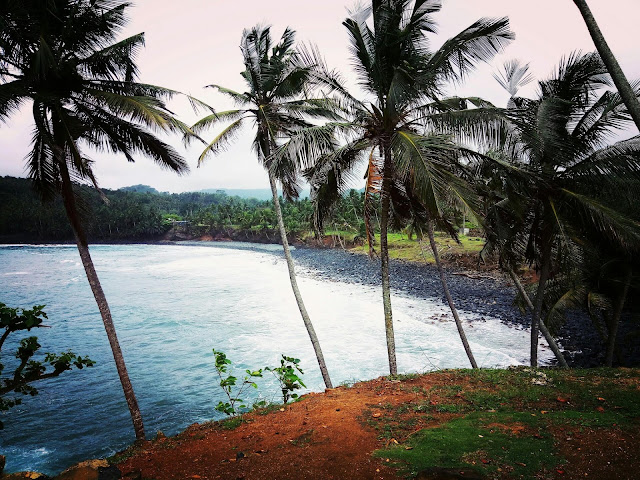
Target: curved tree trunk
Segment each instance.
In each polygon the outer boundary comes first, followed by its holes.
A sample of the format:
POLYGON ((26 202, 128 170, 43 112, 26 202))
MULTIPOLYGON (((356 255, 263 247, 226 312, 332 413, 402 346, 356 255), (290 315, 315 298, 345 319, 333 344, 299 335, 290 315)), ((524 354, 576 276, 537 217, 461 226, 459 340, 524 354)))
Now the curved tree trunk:
POLYGON ((574 0, 575 5, 577 6, 585 22, 594 43, 613 80, 620 95, 624 103, 631 115, 639 131, 640 129, 640 103, 634 91, 610 48, 607 43, 586 1, 587 0, 574 0))
MULTIPOLYGON (((540 319, 539 326, 540 330, 543 334, 558 362, 563 368, 568 368, 568 365, 554 338, 550 333, 544 322, 540 319)), ((534 310, 534 306, 531 300, 513 269, 509 268, 508 272, 518 291, 523 297, 527 305, 532 313, 534 310)))
POLYGON ((477 364, 473 355, 456 308, 452 297, 448 288, 444 271, 439 256, 433 230, 433 223, 430 218, 427 221, 427 227, 430 244, 443 287, 444 293, 454 318, 459 335, 468 358, 473 368, 478 368, 477 364))
POLYGON ((297 284, 294 264, 289 247, 281 209, 279 204, 276 181, 272 173, 268 170, 273 202, 276 213, 280 235, 287 264, 288 268, 291 285, 298 307, 309 336, 311 340, 320 369, 326 388, 333 388, 325 362, 318 338, 307 311, 297 284))
POLYGON ((614 312, 611 321, 608 331, 607 346, 605 362, 606 366, 611 367, 613 363, 613 359, 618 330, 621 316, 631 283, 632 275, 632 268, 628 266, 628 271, 626 276, 624 285, 614 312))
POLYGON ((544 298, 544 292, 547 281, 549 277, 551 264, 551 246, 550 244, 544 248, 542 259, 541 272, 538 284, 535 303, 532 315, 530 363, 532 367, 538 367, 538 345, 539 327, 541 323, 541 315, 544 298))
POLYGON ((397 375, 397 364, 394 332, 390 291, 389 266, 388 237, 387 239, 390 204, 390 159, 391 153, 388 149, 384 151, 384 160, 383 179, 381 197, 381 213, 380 224, 381 238, 380 242, 381 264, 381 276, 386 339, 387 345, 390 375, 397 375))
POLYGON ((62 160, 59 161, 62 179, 62 196, 67 216, 71 224, 79 253, 87 278, 101 315, 113 355, 125 398, 129 409, 137 441, 145 440, 143 421, 137 401, 127 370, 119 343, 109 307, 90 254, 86 237, 79 218, 72 184, 66 163, 62 160))

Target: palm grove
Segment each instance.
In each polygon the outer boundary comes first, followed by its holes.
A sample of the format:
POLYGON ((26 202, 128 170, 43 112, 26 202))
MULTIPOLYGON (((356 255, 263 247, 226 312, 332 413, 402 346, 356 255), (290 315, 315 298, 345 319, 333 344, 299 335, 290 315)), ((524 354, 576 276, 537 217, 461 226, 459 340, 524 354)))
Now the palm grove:
MULTIPOLYGON (((567 55, 548 79, 540 80, 534 98, 518 97, 519 87, 533 80, 522 63, 511 61, 496 78, 512 96, 504 109, 479 97, 448 97, 447 88, 466 79, 479 63, 489 61, 515 39, 507 19, 480 19, 432 51, 427 40, 437 31, 433 16, 442 8, 438 0, 377 0, 351 13, 343 23, 349 37, 352 62, 360 92, 349 92, 338 73, 327 68, 315 47, 295 45, 295 33, 289 29, 274 43, 269 27, 252 27, 242 33, 241 44, 246 90, 241 93, 216 84, 208 85, 236 102, 238 109, 221 111, 205 106, 208 114, 190 128, 174 117, 164 103, 178 92, 137 82, 135 55, 144 42, 142 34, 116 42, 117 33, 126 21, 127 3, 103 0, 9 0, 0 6, 0 120, 10 123, 13 114, 28 106, 33 110, 33 140, 25 161, 32 184, 44 202, 60 197, 106 330, 138 440, 144 438, 144 427, 105 297, 91 259, 85 229, 84 184, 99 188, 86 151, 96 150, 122 154, 130 161, 140 154, 179 174, 187 172, 187 162, 155 133, 176 131, 187 142, 202 142, 204 147, 198 163, 223 151, 243 127, 254 129, 253 151, 268 173, 273 198, 270 225, 277 225, 295 297, 327 388, 332 385, 319 340, 298 288, 277 186, 288 200, 296 199, 303 178, 312 186, 308 214, 316 231, 321 234, 335 208, 344 202, 356 165, 367 164, 366 184, 359 216, 373 256, 379 256, 389 368, 391 375, 398 373, 390 287, 388 232, 407 227, 429 239, 445 295, 471 367, 478 366, 447 285, 434 237, 435 228, 457 238, 456 222, 461 212, 482 226, 486 237, 485 254, 494 254, 502 270, 514 280, 521 301, 531 314, 531 366, 537 366, 539 330, 554 349, 559 365, 567 365, 552 335, 568 309, 584 309, 597 325, 607 346, 606 365, 614 364, 618 327, 637 283, 639 236, 638 212, 631 201, 640 184, 640 138, 610 143, 617 132, 631 125, 639 91, 621 97, 613 88, 612 76, 620 78, 597 53, 567 55), (525 266, 537 271, 537 282, 523 287, 516 273, 525 266), (205 138, 209 128, 224 125, 211 141, 205 138), (373 245, 376 229, 380 234, 380 245, 373 245)), ((584 15, 586 3, 575 1, 584 15)))

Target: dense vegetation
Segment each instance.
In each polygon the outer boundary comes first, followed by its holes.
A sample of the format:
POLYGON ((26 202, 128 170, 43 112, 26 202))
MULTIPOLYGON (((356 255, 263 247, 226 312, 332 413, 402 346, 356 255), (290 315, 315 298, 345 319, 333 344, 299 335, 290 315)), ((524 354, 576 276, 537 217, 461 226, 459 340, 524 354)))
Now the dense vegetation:
MULTIPOLYGON (((188 221, 184 230, 193 235, 210 235, 231 230, 243 230, 259 232, 276 230, 276 220, 272 202, 227 195, 223 192, 213 193, 192 192, 176 194, 160 193, 148 187, 135 189, 103 190, 107 202, 94 190, 88 187, 82 188, 82 213, 87 234, 92 241, 148 241, 161 239, 173 226, 175 221, 188 221)), ((60 198, 43 205, 28 179, 0 177, 0 242, 40 242, 73 241, 73 234, 65 216, 64 207, 60 198)), ((363 193, 353 190, 335 207, 333 220, 328 224, 353 232, 363 231, 363 193)), ((296 234, 311 231, 312 203, 308 198, 281 202, 285 225, 289 233, 296 234)))

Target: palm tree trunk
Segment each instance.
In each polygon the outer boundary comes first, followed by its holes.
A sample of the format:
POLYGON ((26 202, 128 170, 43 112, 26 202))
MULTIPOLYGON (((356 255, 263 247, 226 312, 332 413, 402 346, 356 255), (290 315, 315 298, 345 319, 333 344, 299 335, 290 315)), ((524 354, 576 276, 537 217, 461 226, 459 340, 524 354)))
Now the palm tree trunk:
POLYGON ((307 311, 297 284, 294 264, 289 247, 281 209, 279 203, 276 182, 272 172, 268 171, 274 206, 276 213, 280 235, 287 264, 291 286, 301 315, 309 336, 311 340, 320 369, 326 388, 333 388, 325 362, 318 338, 307 311))
MULTIPOLYGON (((568 368, 568 365, 554 338, 550 333, 544 322, 540 318, 539 326, 540 330, 543 334, 558 362, 563 368, 568 368)), ((522 285, 522 284, 512 268, 508 268, 508 272, 518 291, 522 296, 531 312, 534 312, 534 306, 530 298, 522 285)))
POLYGON ((640 129, 640 103, 637 98, 635 93, 604 37, 586 1, 587 0, 574 0, 575 4, 580 11, 594 43, 621 96, 622 100, 629 111, 639 131, 640 129))
POLYGON ((468 358, 473 368, 478 368, 477 364, 473 355, 456 308, 452 297, 448 288, 444 271, 440 259, 434 235, 432 219, 427 219, 427 227, 430 244, 443 287, 444 293, 454 318, 459 335, 468 358))
POLYGON ((536 296, 536 300, 532 314, 531 335, 531 342, 530 363, 532 367, 538 367, 538 343, 539 327, 541 323, 541 315, 544 299, 544 292, 547 281, 549 277, 551 264, 551 245, 549 245, 544 247, 541 270, 536 296))
POLYGON ((388 232, 388 225, 390 206, 390 160, 391 152, 387 149, 384 150, 384 159, 383 182, 381 196, 381 210, 380 226, 381 238, 380 242, 381 262, 381 276, 386 338, 389 364, 390 375, 397 375, 397 367, 395 341, 392 312, 390 290, 388 240, 387 236, 388 232))
POLYGON ((143 441, 145 437, 143 422, 141 414, 133 388, 131 383, 119 343, 109 307, 90 254, 86 237, 79 218, 72 184, 65 160, 59 160, 62 179, 62 194, 64 206, 73 231, 79 253, 87 278, 101 315, 115 362, 119 377, 130 413, 137 441, 143 441))
POLYGON ((628 271, 625 278, 625 282, 622 290, 612 318, 607 339, 607 346, 605 364, 606 366, 611 367, 613 363, 613 356, 614 356, 616 340, 621 316, 628 293, 632 277, 632 268, 628 266, 628 271))

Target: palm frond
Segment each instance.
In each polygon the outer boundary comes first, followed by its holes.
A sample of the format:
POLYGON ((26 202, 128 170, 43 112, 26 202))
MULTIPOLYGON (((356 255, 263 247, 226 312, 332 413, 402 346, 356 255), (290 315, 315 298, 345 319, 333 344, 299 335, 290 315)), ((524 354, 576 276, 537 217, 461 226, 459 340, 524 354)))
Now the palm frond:
POLYGON ((474 69, 478 62, 487 62, 504 49, 515 37, 509 26, 509 19, 505 17, 498 19, 483 18, 477 21, 454 37, 445 42, 441 48, 434 53, 424 69, 427 76, 434 76, 443 80, 457 82, 461 81, 474 69))
POLYGON ((240 93, 235 91, 218 85, 212 84, 206 86, 206 88, 213 88, 217 90, 222 94, 230 98, 240 106, 247 105, 252 103, 251 97, 246 93, 240 93))
POLYGON ((640 244, 640 223, 626 217, 615 210, 600 203, 587 196, 563 188, 562 192, 573 207, 572 213, 574 222, 579 218, 611 243, 616 245, 624 251, 632 252, 637 251, 640 244))
POLYGON ((0 121, 6 122, 9 116, 17 112, 27 99, 29 96, 23 80, 14 80, 9 82, 0 84, 0 121))
POLYGON ((235 121, 245 117, 251 114, 252 111, 236 109, 234 110, 230 110, 212 113, 204 117, 191 126, 191 129, 195 134, 200 135, 206 130, 214 126, 221 121, 235 121))
MULTIPOLYGON (((535 80, 533 76, 529 71, 530 64, 522 64, 519 60, 515 59, 507 62, 503 65, 503 70, 493 74, 494 79, 510 94, 512 98, 515 97, 520 89, 535 80)), ((516 106, 512 104, 511 106, 516 106)))
POLYGON ((112 80, 124 79, 126 81, 134 81, 138 76, 138 69, 135 62, 135 58, 140 49, 145 45, 144 32, 125 39, 93 53, 86 58, 80 60, 78 64, 81 70, 87 75, 91 77, 112 80))
POLYGON ((174 131, 178 130, 174 121, 173 117, 167 109, 162 101, 152 97, 146 96, 136 96, 124 95, 92 89, 87 89, 87 93, 94 97, 97 105, 104 104, 115 114, 157 130, 165 130, 174 131))
POLYGON ((198 167, 209 155, 215 155, 223 151, 233 142, 238 132, 243 127, 243 119, 241 118, 230 124, 209 143, 198 158, 198 167))
POLYGON ((88 105, 78 105, 78 113, 82 115, 83 123, 88 126, 89 133, 83 138, 98 150, 106 150, 111 152, 124 154, 129 162, 135 162, 134 154, 139 153, 150 158, 161 167, 175 172, 179 174, 184 174, 188 172, 189 168, 186 162, 173 148, 139 126, 132 123, 121 117, 106 110, 97 110, 88 105))

